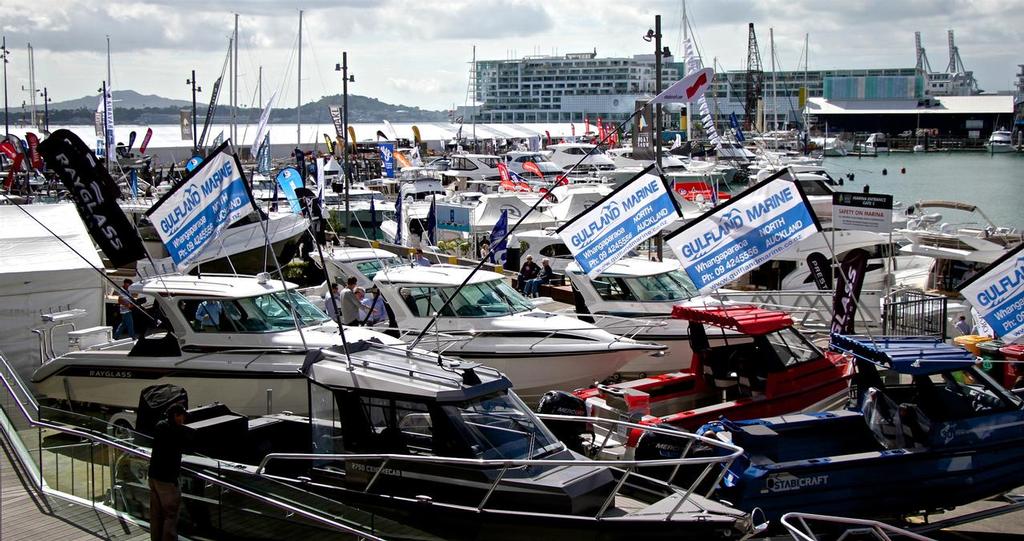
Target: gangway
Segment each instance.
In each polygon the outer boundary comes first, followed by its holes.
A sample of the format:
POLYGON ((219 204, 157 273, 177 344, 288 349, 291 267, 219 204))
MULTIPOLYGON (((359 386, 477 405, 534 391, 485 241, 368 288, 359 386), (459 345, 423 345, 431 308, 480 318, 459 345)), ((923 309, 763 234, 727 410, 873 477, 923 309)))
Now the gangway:
MULTIPOLYGON (((149 488, 146 479, 150 450, 145 444, 147 437, 100 419, 40 404, 29 390, 4 355, 0 352, 0 428, 13 450, 13 459, 19 463, 34 487, 45 495, 96 511, 139 526, 148 525, 149 488)), ((393 538, 437 539, 430 535, 294 486, 250 473, 238 464, 188 454, 182 460, 182 517, 178 526, 182 535, 199 537, 226 536, 233 538, 310 538, 339 537, 366 540, 393 538)))

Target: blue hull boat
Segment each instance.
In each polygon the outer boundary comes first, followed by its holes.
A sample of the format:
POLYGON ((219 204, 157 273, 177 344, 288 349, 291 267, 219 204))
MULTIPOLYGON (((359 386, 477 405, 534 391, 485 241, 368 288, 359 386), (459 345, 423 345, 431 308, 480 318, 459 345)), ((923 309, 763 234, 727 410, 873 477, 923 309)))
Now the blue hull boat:
POLYGON ((745 453, 730 465, 716 496, 744 510, 761 509, 770 520, 790 511, 884 519, 936 512, 1004 493, 1024 484, 1024 402, 976 368, 972 354, 934 338, 838 336, 832 338, 832 349, 855 358, 857 373, 852 381, 850 410, 782 416, 742 422, 723 420, 707 424, 697 432, 729 441, 743 448, 745 453), (899 374, 899 384, 885 384, 877 370, 881 367, 899 374))

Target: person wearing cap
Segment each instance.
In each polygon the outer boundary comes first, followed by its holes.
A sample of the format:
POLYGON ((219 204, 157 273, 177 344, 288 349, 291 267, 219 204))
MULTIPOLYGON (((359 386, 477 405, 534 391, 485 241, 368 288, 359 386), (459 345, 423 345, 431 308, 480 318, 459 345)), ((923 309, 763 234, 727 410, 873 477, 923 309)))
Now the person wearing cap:
POLYGON ((177 540, 177 524, 181 500, 181 493, 179 485, 179 478, 182 455, 186 440, 186 435, 184 426, 186 419, 186 410, 182 404, 177 403, 170 406, 166 413, 166 419, 157 422, 154 429, 151 458, 148 471, 150 494, 150 536, 152 541, 168 541, 177 540))

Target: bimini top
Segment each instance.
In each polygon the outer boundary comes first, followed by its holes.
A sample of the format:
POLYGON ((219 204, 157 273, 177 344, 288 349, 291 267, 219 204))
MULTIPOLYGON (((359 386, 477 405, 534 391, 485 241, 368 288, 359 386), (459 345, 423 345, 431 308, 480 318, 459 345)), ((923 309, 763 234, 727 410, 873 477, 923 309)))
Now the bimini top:
POLYGON ((916 375, 928 375, 964 369, 974 365, 975 357, 965 349, 943 342, 940 338, 924 336, 883 336, 873 338, 861 335, 846 335, 832 334, 830 348, 834 351, 851 354, 856 357, 903 374, 916 375))
POLYGON ((780 330, 793 325, 793 319, 785 312, 767 310, 750 305, 705 307, 677 305, 673 307, 672 317, 676 319, 682 319, 704 324, 709 324, 725 328, 732 329, 747 335, 761 335, 780 330))

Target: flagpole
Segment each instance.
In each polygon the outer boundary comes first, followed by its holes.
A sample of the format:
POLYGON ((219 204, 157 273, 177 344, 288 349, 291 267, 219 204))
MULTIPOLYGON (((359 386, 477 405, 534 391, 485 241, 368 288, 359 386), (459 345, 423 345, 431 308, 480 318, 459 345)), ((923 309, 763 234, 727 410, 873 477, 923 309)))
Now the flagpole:
MULTIPOLYGON (((456 289, 447 298, 441 307, 433 314, 428 322, 410 345, 408 355, 412 354, 411 352, 418 344, 432 326, 436 323, 440 313, 447 309, 458 294, 469 282, 472 278, 482 267, 488 259, 495 246, 505 243, 510 236, 525 220, 532 213, 547 199, 542 196, 524 213, 520 217, 512 227, 508 229, 499 241, 491 243, 487 254, 481 258, 473 269, 456 289)), ((552 190, 556 187, 583 162, 613 134, 622 129, 638 115, 642 112, 643 108, 633 110, 632 114, 619 124, 615 130, 609 130, 601 140, 591 148, 574 164, 562 174, 557 176, 548 191, 552 190)))

